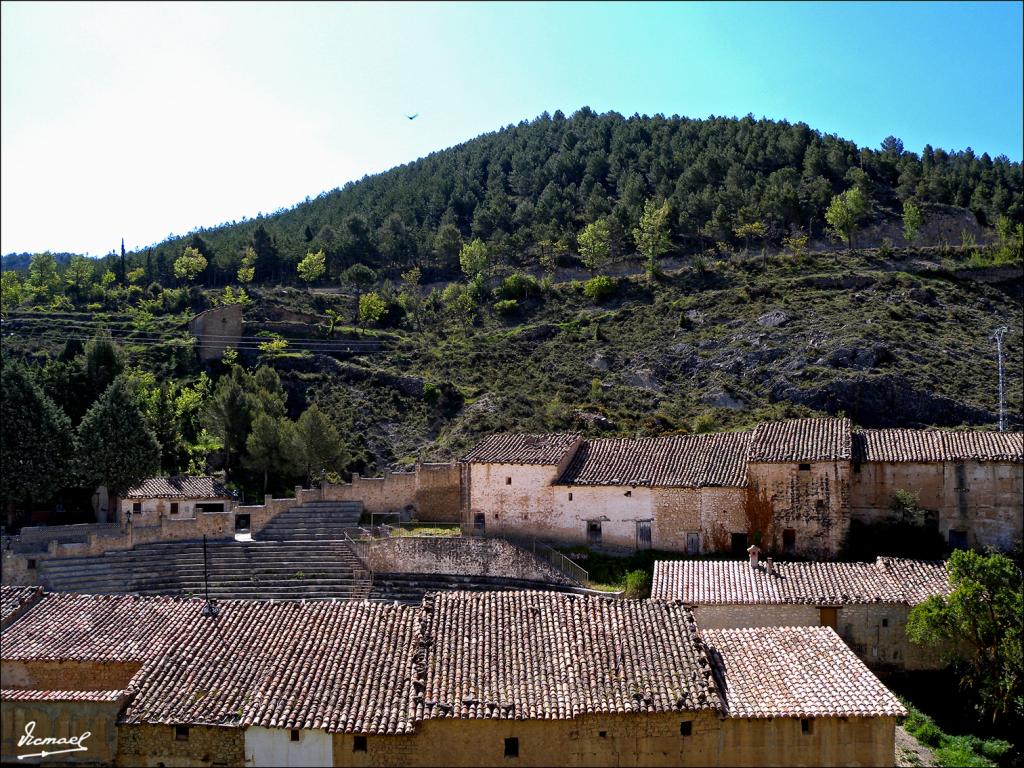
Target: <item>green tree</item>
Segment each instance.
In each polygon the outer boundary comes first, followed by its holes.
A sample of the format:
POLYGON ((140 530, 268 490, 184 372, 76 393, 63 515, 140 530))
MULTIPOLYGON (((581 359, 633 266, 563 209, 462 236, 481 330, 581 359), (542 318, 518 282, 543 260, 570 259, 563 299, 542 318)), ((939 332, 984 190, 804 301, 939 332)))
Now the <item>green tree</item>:
POLYGON ((423 274, 419 266, 415 266, 402 273, 403 290, 399 296, 399 302, 402 307, 413 319, 415 328, 419 330, 421 308, 422 302, 419 285, 423 274))
POLYGON ((807 235, 802 233, 797 233, 788 237, 784 240, 784 244, 792 257, 797 264, 801 265, 806 257, 808 251, 809 239, 807 235))
POLYGON ((69 418, 37 385, 20 366, 5 361, 0 368, 0 411, 2 418, 0 433, 0 494, 7 506, 9 517, 17 505, 48 499, 61 488, 67 478, 68 461, 71 453, 72 433, 69 418))
POLYGON ((463 245, 463 238, 457 227, 450 223, 444 223, 438 229, 433 240, 433 253, 439 265, 444 269, 453 268, 457 262, 463 245))
POLYGON ((142 480, 159 472, 161 459, 159 443, 124 377, 118 377, 88 410, 78 428, 75 444, 79 481, 85 487, 106 486, 111 496, 117 497, 142 480))
POLYGON ((263 494, 267 493, 270 475, 273 474, 277 477, 287 477, 294 474, 293 461, 295 450, 296 432, 294 423, 286 418, 276 418, 265 413, 259 413, 253 422, 251 431, 246 440, 246 455, 243 459, 243 465, 263 475, 263 494))
POLYGON ((447 312, 451 317, 467 327, 471 324, 477 308, 477 303, 471 290, 465 286, 457 283, 451 283, 441 292, 441 301, 447 312))
POLYGON ((365 293, 360 299, 359 306, 359 318, 361 322, 372 324, 380 321, 388 313, 388 303, 376 292, 365 293))
POLYGON ((965 657, 954 656, 961 675, 961 687, 973 700, 978 711, 996 722, 1009 716, 1024 717, 1024 656, 1022 652, 1022 616, 1024 612, 1024 594, 1021 571, 1011 559, 1001 554, 984 555, 968 550, 953 551, 947 565, 951 590, 947 596, 932 596, 912 609, 908 617, 906 632, 913 642, 936 649, 968 649, 965 657))
POLYGON ((306 256, 297 266, 297 271, 299 275, 307 284, 311 284, 317 281, 324 275, 326 267, 326 259, 323 249, 314 253, 309 251, 306 256))
POLYGON ((767 233, 767 230, 763 222, 755 221, 737 226, 734 230, 734 234, 738 237, 744 239, 744 255, 749 249, 749 243, 751 238, 759 240, 764 239, 767 233))
POLYGON ((585 266, 594 274, 601 272, 606 268, 611 256, 609 222, 607 218, 602 218, 587 225, 578 236, 577 241, 581 258, 585 266))
POLYGON ((906 200, 903 205, 903 232, 905 240, 910 243, 916 240, 923 224, 923 218, 920 208, 911 200, 906 200))
POLYGON ((33 255, 29 265, 27 284, 35 300, 49 302, 60 289, 61 281, 57 266, 56 259, 50 252, 33 255))
POLYGON ((307 485, 312 486, 314 479, 320 480, 326 472, 341 472, 347 462, 347 452, 339 434, 326 415, 321 412, 317 405, 313 404, 300 416, 296 424, 291 456, 295 465, 305 478, 307 485))
POLYGON ((869 201, 860 188, 855 186, 833 198, 826 211, 825 218, 833 234, 847 244, 848 249, 852 249, 855 237, 867 215, 869 210, 869 201))
POLYGON ((245 387, 245 371, 238 366, 232 366, 230 373, 219 380, 212 394, 203 406, 203 422, 206 427, 219 441, 223 447, 225 458, 225 471, 229 479, 232 466, 231 457, 240 453, 245 447, 251 425, 250 399, 247 395, 245 387))
POLYGON ((374 284, 377 277, 373 270, 362 264, 354 264, 345 270, 340 277, 342 285, 355 293, 355 305, 354 322, 359 323, 360 307, 362 292, 374 284))
POLYGON ((467 278, 472 279, 484 273, 489 264, 489 256, 486 244, 481 239, 477 238, 462 247, 459 257, 461 270, 467 278))
POLYGON ((242 255, 239 268, 237 274, 238 281, 244 285, 251 283, 255 277, 256 253, 252 246, 247 246, 242 255))
POLYGON ((24 299, 26 295, 26 290, 16 272, 12 271, 5 271, 0 274, 0 313, 6 314, 14 310, 24 299))
POLYGON ((181 256, 174 262, 173 269, 175 277, 186 282, 192 282, 207 268, 208 264, 207 259, 195 248, 190 246, 185 248, 181 256))
POLYGON ((668 219, 670 210, 667 202, 658 208, 653 200, 647 200, 644 204, 644 208, 638 226, 632 231, 639 253, 647 260, 646 271, 649 278, 653 278, 657 273, 657 264, 659 257, 669 249, 670 243, 668 224, 668 219))
POLYGON ((92 259, 81 256, 75 256, 69 261, 64 277, 70 291, 76 301, 81 302, 87 298, 89 290, 93 283, 95 272, 95 264, 92 259))

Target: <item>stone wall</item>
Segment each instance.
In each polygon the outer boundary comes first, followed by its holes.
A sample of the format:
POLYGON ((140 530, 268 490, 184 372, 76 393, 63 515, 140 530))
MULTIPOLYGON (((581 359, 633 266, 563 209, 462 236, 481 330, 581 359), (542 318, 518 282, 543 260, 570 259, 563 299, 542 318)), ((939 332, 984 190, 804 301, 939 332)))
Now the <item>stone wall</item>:
POLYGON ((728 534, 745 532, 747 526, 744 511, 745 488, 659 488, 653 489, 654 547, 660 550, 686 552, 689 536, 696 533, 698 542, 698 553, 728 551, 729 543, 728 534), (725 542, 717 541, 719 530, 725 534, 725 542))
POLYGON ((58 661, 5 660, 0 667, 0 684, 5 689, 64 690, 121 690, 127 687, 132 678, 141 667, 141 662, 111 662, 62 660, 58 661))
POLYGON ((948 541, 950 530, 966 532, 968 546, 1008 550, 1021 538, 1024 512, 1024 465, 998 462, 966 462, 898 463, 870 462, 854 467, 851 494, 851 515, 856 519, 869 523, 888 518, 892 495, 898 490, 917 492, 922 508, 935 512, 940 534, 948 541))
POLYGON ((198 314, 189 323, 189 330, 198 340, 198 354, 201 361, 219 360, 223 355, 225 348, 237 343, 242 334, 243 324, 242 316, 243 308, 240 303, 215 307, 198 314))
POLYGON ((553 567, 520 548, 500 539, 451 537, 408 537, 402 536, 370 542, 368 553, 369 566, 375 572, 442 574, 454 574, 525 579, 557 583, 574 583, 553 567))
POLYGON ((210 514, 202 512, 197 512, 197 505, 204 504, 222 504, 224 512, 229 511, 235 505, 232 499, 226 497, 214 499, 197 499, 137 498, 120 500, 119 520, 126 520, 128 512, 132 512, 132 524, 137 527, 159 525, 161 519, 179 520, 195 518, 199 514, 210 514), (141 504, 141 512, 134 511, 134 504, 141 504), (172 503, 177 505, 176 511, 172 511, 172 503))
POLYGON ((0 746, 4 764, 41 764, 41 757, 17 759, 18 755, 37 754, 47 747, 18 746, 18 740, 26 734, 26 727, 30 722, 34 738, 70 738, 90 734, 80 743, 87 750, 65 753, 47 760, 44 764, 71 764, 112 765, 118 752, 118 736, 116 721, 124 700, 123 696, 120 700, 109 702, 87 701, 4 701, 0 711, 0 731, 2 735, 0 746))
POLYGON ((777 551, 783 550, 783 532, 788 529, 793 531, 795 538, 793 554, 819 558, 834 557, 839 551, 850 525, 850 462, 811 462, 808 469, 800 469, 799 463, 748 463, 748 476, 750 483, 759 491, 765 491, 775 513, 775 539, 772 546, 777 551))
MULTIPOLYGON (((876 603, 872 604, 848 604, 836 607, 836 631, 857 655, 870 667, 915 670, 940 669, 946 665, 944 655, 911 643, 906 635, 906 623, 910 608, 906 605, 894 603, 876 603)), ((695 607, 694 614, 698 627, 704 629, 785 626, 818 626, 822 624, 820 607, 812 604, 780 604, 776 605, 701 605, 695 607)))
POLYGON ((338 766, 384 766, 417 765, 477 766, 521 765, 666 766, 864 765, 893 766, 895 750, 895 718, 812 718, 809 733, 804 733, 799 718, 750 719, 720 718, 710 712, 680 713, 587 715, 571 720, 436 719, 420 723, 412 736, 366 736, 366 751, 355 751, 355 737, 347 734, 334 734, 334 764, 338 766), (517 739, 518 758, 505 757, 506 739, 517 739), (682 724, 689 723, 689 735, 682 735, 682 724))
POLYGON ((400 473, 386 471, 382 478, 363 478, 356 473, 349 484, 327 484, 324 488, 324 499, 335 501, 361 501, 366 512, 375 514, 411 512, 417 520, 433 522, 459 522, 460 488, 460 466, 455 462, 444 464, 417 464, 415 471, 400 473))
POLYGON ((473 532, 476 515, 483 514, 486 533, 493 535, 504 534, 558 539, 568 533, 560 522, 552 520, 552 484, 560 474, 559 467, 548 465, 474 464, 468 464, 468 504, 462 521, 464 529, 473 532))
POLYGON ((204 726, 189 726, 187 740, 177 740, 174 725, 119 725, 118 730, 119 751, 115 766, 210 766, 214 765, 241 766, 245 764, 244 743, 244 732, 239 728, 204 726))

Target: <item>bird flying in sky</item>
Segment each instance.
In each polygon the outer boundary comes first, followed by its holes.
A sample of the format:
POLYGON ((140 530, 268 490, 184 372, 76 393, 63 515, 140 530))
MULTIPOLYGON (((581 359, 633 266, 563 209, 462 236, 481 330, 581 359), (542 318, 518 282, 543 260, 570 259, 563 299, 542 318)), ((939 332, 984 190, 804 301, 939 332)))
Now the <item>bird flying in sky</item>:
POLYGON ((406 115, 406 116, 409 120, 413 120, 417 118, 419 113, 415 113, 411 115, 406 115))

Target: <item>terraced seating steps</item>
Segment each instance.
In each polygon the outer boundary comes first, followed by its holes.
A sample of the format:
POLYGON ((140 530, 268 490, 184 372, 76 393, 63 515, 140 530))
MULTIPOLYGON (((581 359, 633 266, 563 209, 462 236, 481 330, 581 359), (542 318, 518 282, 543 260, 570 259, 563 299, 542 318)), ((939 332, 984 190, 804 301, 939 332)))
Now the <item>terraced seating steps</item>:
POLYGON ((361 502, 316 501, 304 503, 277 514, 253 539, 268 541, 318 541, 343 540, 347 529, 358 527, 363 508, 361 502))
POLYGON ((451 574, 395 573, 379 573, 374 574, 373 585, 370 595, 370 600, 414 604, 418 604, 426 592, 459 590, 474 591, 519 590, 552 591, 556 592, 580 594, 591 594, 592 592, 581 587, 530 580, 495 576, 478 576, 451 574))

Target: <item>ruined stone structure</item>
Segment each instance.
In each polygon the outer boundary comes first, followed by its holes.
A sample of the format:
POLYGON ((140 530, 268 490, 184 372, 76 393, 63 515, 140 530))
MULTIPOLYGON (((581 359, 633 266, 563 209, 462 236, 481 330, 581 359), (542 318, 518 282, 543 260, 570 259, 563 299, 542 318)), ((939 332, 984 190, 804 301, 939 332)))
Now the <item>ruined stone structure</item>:
POLYGON ((26 751, 15 744, 27 718, 36 717, 46 736, 81 727, 95 733, 98 750, 81 759, 119 765, 594 765, 893 765, 896 718, 906 713, 900 703, 826 627, 697 630, 691 609, 677 602, 633 601, 533 592, 433 593, 419 606, 326 602, 223 601, 211 613, 202 600, 47 594, 4 630, 0 666, 31 663, 40 668, 72 663, 133 673, 126 684, 121 676, 68 678, 62 689, 42 689, 56 677, 6 678, 3 684, 3 761, 13 762, 26 751))
POLYGON ((189 322, 189 330, 198 340, 198 354, 201 361, 219 360, 227 347, 237 345, 242 336, 243 324, 243 304, 231 304, 214 307, 198 314, 189 322))
POLYGON ((763 550, 803 557, 834 557, 840 550, 853 519, 871 523, 888 515, 896 490, 915 492, 951 546, 992 546, 1008 550, 1021 537, 1024 512, 1024 434, 927 430, 854 430, 848 418, 822 418, 763 423, 750 432, 639 439, 584 439, 574 434, 491 434, 462 459, 462 524, 466 532, 533 537, 560 542, 629 550, 650 548, 694 554, 710 551, 743 551, 755 538, 763 550), (754 519, 758 499, 769 507, 768 520, 754 519))
POLYGON ((867 665, 879 668, 916 670, 944 668, 948 660, 942 654, 910 643, 905 633, 909 610, 930 596, 948 594, 950 586, 944 563, 881 557, 874 563, 814 562, 759 563, 755 569, 746 561, 656 561, 652 589, 652 599, 677 600, 693 607, 696 620, 703 629, 816 626, 831 626, 867 665))

